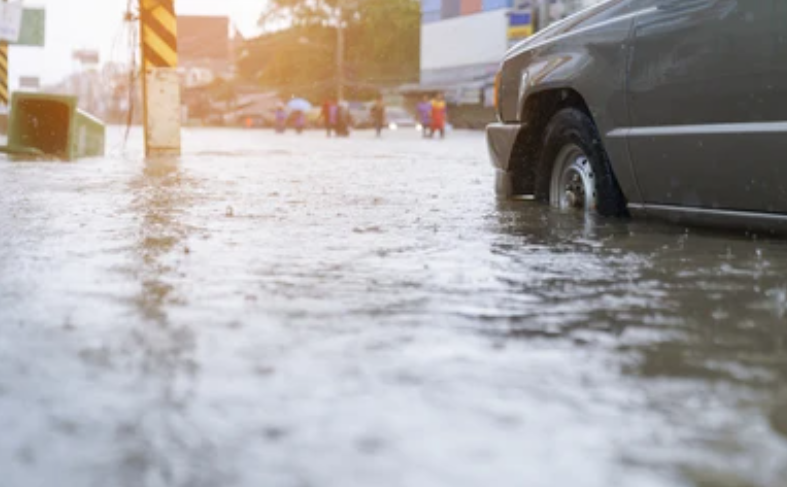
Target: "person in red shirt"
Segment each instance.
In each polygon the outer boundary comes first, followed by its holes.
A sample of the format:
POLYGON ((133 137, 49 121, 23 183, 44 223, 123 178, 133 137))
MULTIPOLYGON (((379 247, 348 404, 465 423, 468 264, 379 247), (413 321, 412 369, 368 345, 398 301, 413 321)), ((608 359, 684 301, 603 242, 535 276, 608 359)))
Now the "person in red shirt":
POLYGON ((431 116, 432 130, 432 134, 439 132, 441 138, 444 138, 447 119, 447 107, 442 93, 439 93, 436 98, 432 102, 432 111, 431 116))

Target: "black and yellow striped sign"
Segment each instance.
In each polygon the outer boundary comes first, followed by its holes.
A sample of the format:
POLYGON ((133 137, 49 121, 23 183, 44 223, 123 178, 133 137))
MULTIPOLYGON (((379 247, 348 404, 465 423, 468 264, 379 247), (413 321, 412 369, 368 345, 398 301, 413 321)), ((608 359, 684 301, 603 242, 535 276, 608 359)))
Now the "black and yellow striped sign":
POLYGON ((177 19, 174 8, 174 0, 141 0, 140 16, 143 57, 144 66, 146 70, 154 68, 172 68, 177 67, 178 58, 177 49, 177 19))
POLYGON ((9 102, 9 84, 8 61, 8 44, 5 42, 0 42, 0 104, 8 106, 9 102))

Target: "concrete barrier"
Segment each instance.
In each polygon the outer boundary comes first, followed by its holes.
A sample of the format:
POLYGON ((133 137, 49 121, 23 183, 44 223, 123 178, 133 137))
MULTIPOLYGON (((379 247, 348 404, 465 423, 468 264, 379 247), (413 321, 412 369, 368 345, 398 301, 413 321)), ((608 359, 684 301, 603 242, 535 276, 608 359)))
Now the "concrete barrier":
POLYGON ((52 157, 63 160, 74 160, 78 158, 103 156, 105 151, 105 126, 101 121, 77 108, 78 98, 71 96, 67 96, 32 93, 15 93, 12 98, 10 115, 8 125, 8 145, 0 150, 9 154, 52 157))

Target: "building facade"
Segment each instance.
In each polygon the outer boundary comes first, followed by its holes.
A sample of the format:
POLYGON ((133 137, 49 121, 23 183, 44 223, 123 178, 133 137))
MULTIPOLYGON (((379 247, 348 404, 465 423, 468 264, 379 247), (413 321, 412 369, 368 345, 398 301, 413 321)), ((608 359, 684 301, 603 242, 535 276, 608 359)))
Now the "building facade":
MULTIPOLYGON (((421 88, 444 91, 450 102, 455 105, 491 105, 492 83, 501 59, 510 46, 533 34, 537 28, 540 0, 421 0, 422 19, 421 34, 421 88)), ((558 20, 582 8, 598 2, 600 0, 542 0, 549 2, 548 10, 551 20, 558 20)))
POLYGON ((232 77, 234 73, 234 50, 230 20, 227 16, 180 16, 178 18, 178 65, 184 79, 184 87, 189 88, 207 85, 219 77, 227 79, 232 77))

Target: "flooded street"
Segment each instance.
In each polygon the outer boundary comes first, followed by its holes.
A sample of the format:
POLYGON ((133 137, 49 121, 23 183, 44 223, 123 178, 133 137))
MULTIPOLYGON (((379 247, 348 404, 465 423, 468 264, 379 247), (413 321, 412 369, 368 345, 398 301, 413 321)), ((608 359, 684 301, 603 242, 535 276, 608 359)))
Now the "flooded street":
POLYGON ((322 132, 278 137, 269 132, 195 129, 184 132, 185 155, 178 161, 144 162, 137 131, 123 149, 121 130, 112 130, 109 158, 68 163, 0 163, 0 486, 74 486, 473 487, 477 486, 780 487, 787 485, 787 242, 638 221, 591 220, 524 202, 497 203, 482 133, 455 132, 445 141, 421 139, 414 131, 388 133, 382 141, 363 131, 346 140, 327 140, 322 132))

